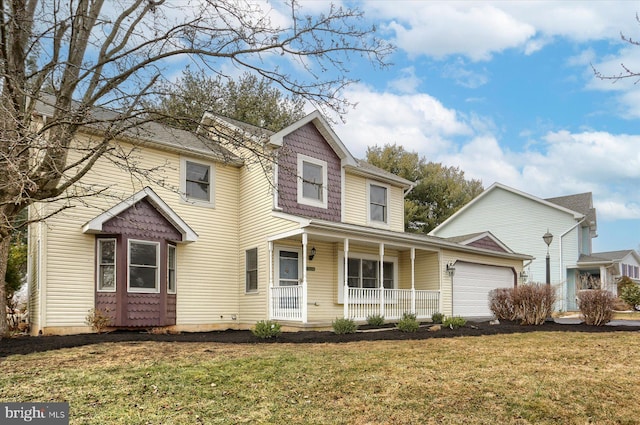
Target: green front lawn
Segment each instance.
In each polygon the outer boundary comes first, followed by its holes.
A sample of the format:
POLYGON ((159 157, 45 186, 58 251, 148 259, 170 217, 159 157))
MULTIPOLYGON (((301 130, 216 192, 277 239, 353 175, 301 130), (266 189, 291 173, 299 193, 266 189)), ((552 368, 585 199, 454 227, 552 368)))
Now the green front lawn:
POLYGON ((633 424, 640 418, 640 407, 636 400, 640 370, 640 336, 637 332, 593 333, 536 332, 523 334, 438 339, 305 345, 275 344, 253 344, 241 345, 190 343, 110 343, 22 356, 13 356, 0 360, 0 401, 69 401, 71 424, 254 424, 258 423, 369 424, 633 424))

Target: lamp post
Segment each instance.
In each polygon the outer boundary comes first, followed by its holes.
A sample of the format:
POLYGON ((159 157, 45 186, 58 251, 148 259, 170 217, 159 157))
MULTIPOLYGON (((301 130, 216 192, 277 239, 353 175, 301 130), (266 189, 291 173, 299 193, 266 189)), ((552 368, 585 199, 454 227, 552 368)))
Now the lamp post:
POLYGON ((547 229, 547 232, 542 237, 547 246, 546 261, 546 281, 547 285, 550 285, 550 260, 549 247, 552 242, 553 238, 553 235, 547 229))

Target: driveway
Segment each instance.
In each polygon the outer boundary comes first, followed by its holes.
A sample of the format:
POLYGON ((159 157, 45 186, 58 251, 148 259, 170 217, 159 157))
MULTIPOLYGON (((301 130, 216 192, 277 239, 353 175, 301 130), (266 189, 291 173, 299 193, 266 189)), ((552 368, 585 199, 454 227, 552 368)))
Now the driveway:
MULTIPOLYGON (((640 320, 612 320, 605 325, 609 326, 640 326, 640 320)), ((554 322, 561 324, 579 324, 583 322, 579 316, 568 316, 566 317, 554 318, 554 322)))

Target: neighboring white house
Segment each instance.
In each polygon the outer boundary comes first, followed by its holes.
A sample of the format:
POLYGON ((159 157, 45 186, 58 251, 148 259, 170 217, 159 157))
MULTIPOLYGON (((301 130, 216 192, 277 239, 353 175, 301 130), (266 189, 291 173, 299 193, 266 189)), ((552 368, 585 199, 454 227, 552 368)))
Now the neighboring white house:
POLYGON ((558 310, 576 310, 575 294, 585 276, 590 276, 601 281, 604 287, 617 294, 615 282, 622 275, 632 273, 631 277, 637 280, 638 255, 634 250, 618 251, 611 253, 592 253, 592 238, 597 237, 597 222, 591 192, 547 199, 542 199, 499 183, 495 183, 431 232, 430 235, 448 238, 488 231, 514 251, 526 253, 535 258, 525 268, 528 282, 546 282, 546 257, 548 252, 550 259, 550 283, 557 287, 560 300, 558 310), (548 232, 554 237, 548 247, 542 236, 548 232))

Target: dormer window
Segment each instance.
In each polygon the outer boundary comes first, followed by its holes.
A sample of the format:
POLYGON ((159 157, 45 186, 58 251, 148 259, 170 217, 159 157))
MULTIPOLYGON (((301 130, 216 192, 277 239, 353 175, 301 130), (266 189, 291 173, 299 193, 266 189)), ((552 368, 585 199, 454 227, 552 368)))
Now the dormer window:
POLYGON ((327 162, 304 155, 299 154, 297 168, 298 173, 297 202, 301 204, 323 208, 327 209, 327 162))

